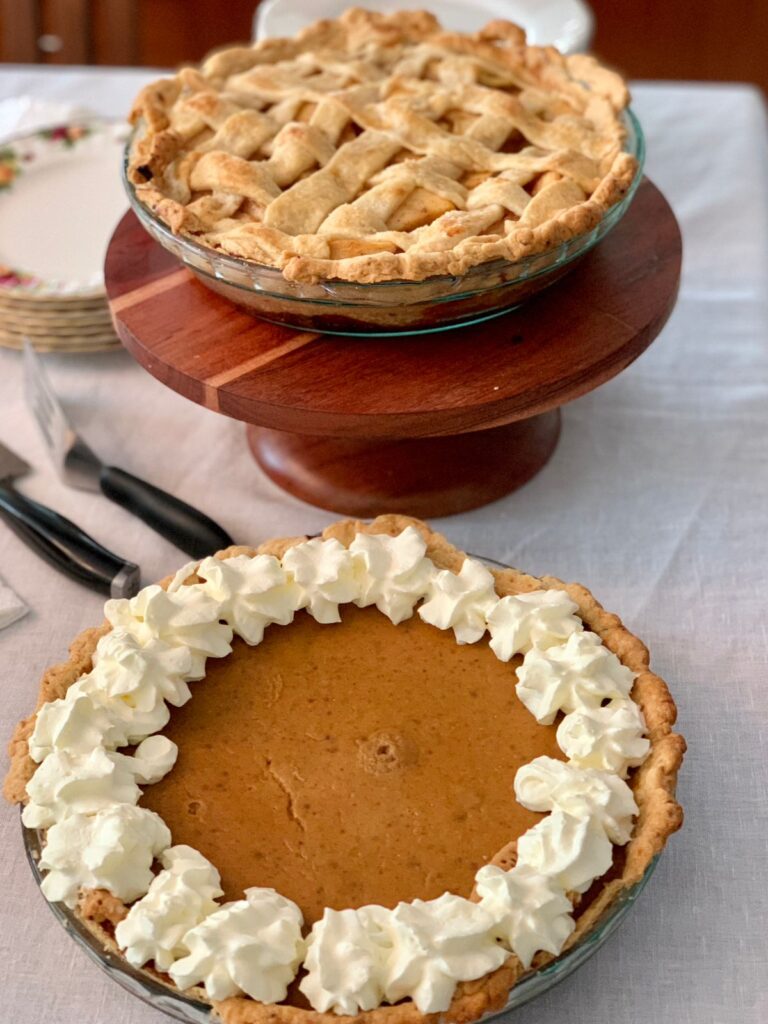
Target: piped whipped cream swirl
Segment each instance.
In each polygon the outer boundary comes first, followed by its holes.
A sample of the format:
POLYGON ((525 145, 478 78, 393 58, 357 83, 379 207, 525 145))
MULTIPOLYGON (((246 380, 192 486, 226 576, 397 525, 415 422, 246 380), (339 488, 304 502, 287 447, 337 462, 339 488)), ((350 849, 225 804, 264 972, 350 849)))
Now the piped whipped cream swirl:
POLYGON ((565 892, 584 893, 596 878, 600 877, 611 867, 613 855, 611 842, 602 828, 594 828, 588 818, 581 818, 556 809, 517 839, 517 866, 531 868, 535 873, 549 878, 565 892))
POLYGON ((92 675, 85 675, 67 690, 65 697, 45 704, 38 713, 33 734, 28 744, 31 758, 39 762, 55 751, 85 754, 100 746, 111 749, 136 743, 163 729, 170 719, 170 710, 161 698, 150 711, 141 711, 120 700, 111 700, 103 694, 95 683, 92 675))
POLYGON ((578 607, 563 590, 551 589, 505 596, 499 600, 487 616, 488 628, 491 635, 490 647, 501 661, 508 661, 516 655, 525 653, 533 647, 546 648, 565 642, 572 633, 583 631, 583 625, 575 613, 578 607))
POLYGON ((184 942, 186 934, 219 908, 216 899, 222 895, 219 872, 199 852, 188 846, 179 845, 166 849, 160 859, 164 869, 153 880, 146 895, 132 905, 126 917, 115 928, 115 939, 130 963, 139 968, 152 959, 157 969, 167 971, 175 961, 187 955, 190 951, 184 942))
POLYGON ((186 956, 175 961, 169 969, 169 974, 180 989, 184 990, 198 984, 203 984, 210 998, 220 1001, 243 992, 262 1003, 274 1003, 284 999, 304 954, 304 942, 301 932, 303 920, 301 912, 297 906, 271 889, 254 887, 245 890, 245 899, 226 904, 208 916, 184 935, 183 942, 189 951, 186 956))
POLYGON ((449 893, 435 900, 400 903, 393 911, 376 905, 340 912, 327 910, 310 934, 305 965, 308 973, 299 985, 315 1009, 347 1014, 373 1008, 383 1000, 391 1004, 410 997, 422 1014, 448 1010, 458 982, 474 980, 498 968, 507 957, 507 952, 495 941, 493 916, 479 904, 449 893))
POLYGON ((339 604, 350 602, 359 596, 359 584, 355 575, 355 569, 352 553, 337 540, 315 538, 289 548, 283 556, 282 565, 299 589, 299 608, 305 608, 319 623, 331 623, 340 621, 339 604))
POLYGON ((412 615, 416 603, 426 595, 436 570, 432 562, 426 556, 426 544, 419 531, 412 527, 408 527, 395 537, 358 533, 348 548, 353 557, 359 592, 354 602, 360 607, 374 605, 396 625, 412 615))
POLYGON ((613 773, 594 769, 586 769, 541 755, 517 771, 514 784, 515 794, 522 806, 535 811, 550 811, 558 809, 576 817, 589 821, 592 827, 603 829, 613 844, 623 845, 628 842, 632 832, 633 818, 639 812, 631 789, 626 782, 613 773))
POLYGON ((129 903, 146 893, 153 878, 151 867, 154 859, 170 846, 171 836, 167 827, 159 816, 150 810, 128 804, 116 804, 89 815, 73 813, 55 824, 47 831, 46 844, 38 866, 47 873, 41 885, 42 892, 49 901, 61 901, 74 908, 80 888, 105 889, 129 903))
POLYGON ((599 707, 603 700, 628 697, 634 681, 633 673, 620 662, 616 655, 603 645, 599 637, 590 631, 573 633, 565 643, 544 650, 534 647, 526 654, 517 674, 516 694, 540 724, 552 724, 558 711, 570 712, 587 707, 599 707))
POLYGON ((376 1008, 384 999, 384 976, 385 962, 390 946, 383 923, 391 912, 380 906, 365 906, 358 909, 334 910, 326 907, 322 919, 315 923, 308 938, 304 966, 307 973, 298 985, 316 1011, 350 1015, 376 1008))
POLYGON ((494 577, 479 561, 466 557, 458 574, 444 569, 433 577, 425 602, 419 607, 419 615, 426 622, 443 630, 452 629, 458 643, 474 643, 482 637, 487 627, 487 617, 499 601, 494 588, 494 577))
POLYGON ((93 658, 93 669, 71 685, 63 698, 44 704, 39 710, 29 745, 30 756, 38 762, 55 750, 84 754, 99 746, 111 749, 140 741, 165 727, 170 717, 165 701, 179 708, 192 696, 186 680, 201 677, 190 651, 183 647, 172 647, 156 639, 149 639, 143 646, 131 632, 118 626, 99 640, 93 658))
POLYGON ((615 773, 625 779, 629 768, 637 767, 642 764, 650 750, 650 741, 644 736, 646 725, 642 712, 636 703, 628 699, 616 698, 604 707, 577 709, 565 716, 558 727, 556 736, 558 745, 572 763, 584 768, 593 768, 615 773))
POLYGON ((89 814, 117 804, 136 804, 141 794, 138 784, 151 784, 157 782, 169 772, 175 763, 178 751, 175 743, 163 736, 153 736, 140 743, 132 757, 97 747, 87 754, 71 754, 63 750, 53 752, 43 762, 27 785, 29 800, 22 813, 22 821, 29 828, 47 828, 71 814, 89 814))
POLYGON ((542 950, 557 956, 564 943, 575 927, 571 904, 563 890, 551 877, 538 873, 527 864, 518 864, 511 870, 506 871, 495 865, 485 865, 476 873, 476 890, 481 906, 493 917, 495 933, 520 960, 524 968, 529 968, 535 953, 542 950))
POLYGON ((89 674, 93 682, 93 692, 98 692, 106 699, 122 700, 128 706, 139 711, 150 712, 162 698, 175 707, 183 706, 192 696, 187 680, 203 677, 197 674, 192 654, 186 647, 169 645, 153 637, 142 645, 128 629, 116 627, 99 639, 93 658, 93 671, 89 674))
POLYGON ((435 900, 400 903, 392 912, 387 924, 392 950, 386 962, 384 990, 386 1000, 391 1004, 409 996, 423 1014, 448 1010, 458 982, 475 980, 500 967, 508 955, 495 941, 493 933, 494 921, 490 913, 479 905, 449 892, 435 900))
POLYGON ((204 676, 206 657, 224 657, 231 652, 232 628, 221 620, 221 604, 202 587, 184 586, 170 593, 158 585, 151 585, 138 592, 133 598, 108 600, 105 605, 105 616, 113 627, 122 627, 144 646, 158 639, 170 647, 180 647, 188 650, 191 660, 190 678, 199 679, 204 676))
POLYGON ((239 636, 252 646, 262 641, 265 628, 271 624, 287 625, 292 622, 295 612, 301 605, 304 595, 302 589, 282 567, 274 556, 262 554, 252 558, 242 554, 225 560, 209 557, 202 561, 197 569, 197 574, 205 580, 204 591, 219 602, 221 616, 239 636))

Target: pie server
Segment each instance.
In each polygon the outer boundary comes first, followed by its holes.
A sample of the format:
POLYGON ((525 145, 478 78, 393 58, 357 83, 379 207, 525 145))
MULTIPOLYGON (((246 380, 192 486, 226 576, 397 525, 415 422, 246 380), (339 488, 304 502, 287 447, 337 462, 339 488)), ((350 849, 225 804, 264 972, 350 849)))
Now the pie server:
POLYGON ((0 515, 24 542, 54 567, 77 581, 111 597, 131 597, 138 591, 140 584, 140 571, 138 566, 122 559, 102 546, 68 519, 46 506, 24 496, 13 487, 13 480, 29 471, 28 464, 0 443, 0 515))
POLYGON ((40 427, 52 458, 64 483, 73 487, 102 493, 108 498, 139 518, 161 535, 194 558, 201 558, 234 544, 232 538, 210 518, 172 495, 117 467, 105 465, 70 425, 48 380, 40 360, 29 343, 24 341, 24 354, 26 397, 40 427))

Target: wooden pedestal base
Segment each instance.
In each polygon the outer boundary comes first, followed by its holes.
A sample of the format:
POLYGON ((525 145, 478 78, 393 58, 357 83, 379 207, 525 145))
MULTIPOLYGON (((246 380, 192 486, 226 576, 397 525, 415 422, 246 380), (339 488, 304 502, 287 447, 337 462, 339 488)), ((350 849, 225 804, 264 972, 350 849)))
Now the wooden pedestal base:
POLYGON ((532 478, 552 456, 560 433, 560 411, 556 410, 492 429, 456 435, 399 440, 352 440, 321 437, 311 437, 252 426, 246 428, 249 445, 263 471, 282 488, 308 503, 344 514, 366 517, 381 513, 401 513, 424 517, 450 515, 481 506, 511 492, 532 478))
POLYGON ((559 407, 614 377, 653 342, 674 306, 680 273, 681 239, 675 216, 657 189, 646 180, 620 224, 564 278, 511 313, 485 323, 419 337, 351 338, 316 334, 262 322, 205 287, 145 233, 132 213, 123 218, 110 244, 105 265, 107 289, 116 329, 128 351, 158 380, 197 403, 248 423, 249 444, 260 466, 280 487, 304 500, 338 512, 363 516, 392 511, 433 517, 452 514, 493 501, 529 480, 551 457, 559 432, 559 407))

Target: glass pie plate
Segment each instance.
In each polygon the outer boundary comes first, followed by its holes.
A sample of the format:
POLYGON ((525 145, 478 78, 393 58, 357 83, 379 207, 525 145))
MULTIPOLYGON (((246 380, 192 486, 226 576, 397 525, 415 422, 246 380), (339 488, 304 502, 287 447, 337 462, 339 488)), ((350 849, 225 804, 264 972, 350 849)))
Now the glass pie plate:
MULTIPOLYGON (((146 972, 134 968, 118 954, 104 947, 72 910, 62 903, 48 903, 54 916, 84 952, 116 983, 146 1003, 175 1019, 190 1024, 212 1024, 211 1007, 206 1003, 186 995, 146 972)), ((483 1022, 492 1020, 526 1003, 547 991, 571 974, 595 953, 617 929, 649 881, 658 860, 658 855, 650 864, 641 880, 633 886, 623 891, 593 928, 562 956, 544 967, 526 976, 514 986, 504 1007, 481 1018, 483 1022)), ((44 844, 42 831, 22 827, 23 839, 28 860, 36 882, 39 886, 43 876, 38 865, 44 844)))
POLYGON ((475 266, 462 276, 437 276, 418 281, 393 281, 364 284, 327 279, 313 283, 287 281, 278 269, 220 252, 182 235, 177 235, 137 198, 134 187, 127 177, 128 155, 136 133, 128 143, 122 172, 131 207, 144 228, 162 246, 188 267, 205 286, 265 320, 305 330, 353 336, 420 334, 477 323, 505 313, 563 276, 619 222, 631 203, 642 178, 645 144, 641 126, 631 109, 621 115, 627 134, 624 150, 637 158, 638 168, 630 188, 620 202, 609 209, 595 228, 543 252, 515 261, 495 260, 475 266))

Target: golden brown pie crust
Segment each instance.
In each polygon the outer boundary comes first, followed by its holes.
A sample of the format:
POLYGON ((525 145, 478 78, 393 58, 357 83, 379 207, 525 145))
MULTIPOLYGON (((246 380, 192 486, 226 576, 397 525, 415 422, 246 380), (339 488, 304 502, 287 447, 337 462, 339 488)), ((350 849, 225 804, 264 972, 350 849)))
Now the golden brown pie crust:
POLYGON ((128 173, 138 199, 175 232, 223 253, 280 269, 288 281, 331 279, 365 283, 465 274, 469 268, 495 259, 518 261, 595 228, 607 210, 625 195, 637 172, 637 159, 622 150, 625 132, 619 116, 630 98, 622 78, 586 55, 564 56, 554 49, 526 45, 524 31, 508 21, 494 21, 472 36, 447 31, 427 11, 380 14, 351 8, 337 20, 317 21, 294 38, 273 39, 212 54, 198 69, 184 67, 175 76, 147 85, 137 98, 130 118, 140 126, 131 150, 128 173))
MULTIPOLYGON (((548 576, 539 579, 513 569, 493 571, 499 596, 542 589, 563 589, 578 606, 577 615, 629 669, 638 674, 631 695, 644 712, 651 749, 646 761, 629 776, 639 810, 633 835, 618 861, 620 872, 605 883, 577 919, 576 929, 564 945, 563 953, 588 932, 622 891, 640 880, 654 857, 662 850, 668 837, 682 825, 683 813, 675 798, 676 777, 685 751, 685 740, 673 731, 676 707, 664 681, 648 669, 649 656, 645 645, 625 628, 618 616, 605 611, 586 588, 548 576)), ((501 968, 482 979, 460 984, 448 1012, 424 1015, 409 1001, 358 1014, 353 1018, 357 1024, 433 1024, 446 1020, 463 1024, 502 1007, 516 981, 527 973, 513 954, 501 968)), ((71 644, 69 661, 48 669, 42 678, 36 711, 17 725, 9 746, 11 762, 3 793, 11 803, 26 803, 26 785, 37 767, 28 754, 28 740, 33 730, 37 711, 42 704, 62 697, 73 682, 92 667, 91 658, 99 639, 111 628, 107 624, 83 631, 71 644)), ((427 541, 427 555, 438 567, 458 571, 466 556, 423 522, 406 516, 384 515, 368 524, 351 520, 338 521, 323 532, 323 538, 335 538, 348 547, 357 532, 398 534, 410 524, 418 529, 427 541)), ((217 1016, 227 1024, 334 1024, 339 1017, 287 1004, 265 1005, 242 996, 212 1003, 217 1016)), ((118 953, 113 937, 114 925, 126 915, 126 905, 104 890, 83 891, 76 913, 103 945, 118 953)), ((286 549, 306 539, 297 537, 269 541, 257 548, 236 546, 218 553, 217 558, 268 553, 280 557, 286 549)), ((515 843, 502 848, 492 861, 508 868, 515 862, 515 843)), ((541 952, 533 959, 532 971, 556 958, 541 952)), ((208 1002, 202 988, 192 989, 189 994, 208 1002)), ((167 577, 160 585, 167 586, 173 577, 167 577)))

